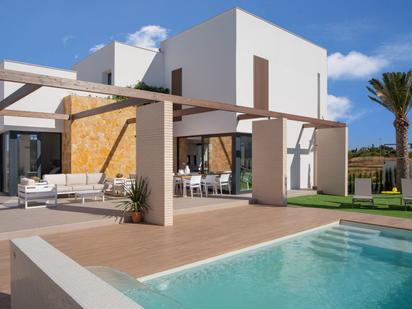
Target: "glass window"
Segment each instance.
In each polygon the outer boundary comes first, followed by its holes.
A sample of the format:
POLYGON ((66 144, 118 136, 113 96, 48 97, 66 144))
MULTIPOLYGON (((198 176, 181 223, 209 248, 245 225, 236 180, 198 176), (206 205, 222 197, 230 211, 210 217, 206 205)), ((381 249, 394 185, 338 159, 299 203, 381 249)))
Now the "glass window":
POLYGON ((109 72, 107 74, 107 83, 108 85, 112 85, 112 74, 113 73, 109 72))
POLYGON ((242 135, 240 138, 240 190, 243 191, 252 189, 252 136, 246 135, 242 135))
POLYGON ((2 191, 6 193, 10 192, 9 191, 9 177, 10 173, 9 150, 9 133, 4 133, 2 136, 2 187, 2 191))
POLYGON ((20 132, 13 131, 3 134, 2 157, 2 191, 14 196, 17 192, 17 185, 20 181, 20 177, 40 178, 45 174, 61 172, 61 134, 57 133, 48 133, 20 132))

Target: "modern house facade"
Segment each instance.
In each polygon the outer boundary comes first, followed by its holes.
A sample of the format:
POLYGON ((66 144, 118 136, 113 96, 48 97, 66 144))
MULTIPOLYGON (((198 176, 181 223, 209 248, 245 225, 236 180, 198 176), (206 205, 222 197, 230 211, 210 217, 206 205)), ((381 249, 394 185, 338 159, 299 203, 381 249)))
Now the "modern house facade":
MULTIPOLYGON (((327 73, 327 57, 326 50, 304 39, 240 9, 236 8, 223 13, 209 20, 161 42, 159 51, 136 47, 117 42, 112 42, 76 64, 69 71, 7 61, 0 63, 1 68, 121 86, 132 86, 142 81, 149 85, 169 88, 172 94, 251 107, 258 109, 326 119, 327 73)), ((1 147, 2 191, 12 195, 20 176, 39 176, 53 172, 89 172, 104 171, 113 177, 118 171, 126 175, 136 170, 136 166, 122 161, 135 162, 134 141, 135 124, 131 120, 135 107, 130 107, 130 111, 121 110, 101 115, 100 122, 87 119, 72 122, 68 121, 0 116, 1 147)), ((206 173, 228 171, 232 173, 233 193, 252 190, 252 120, 239 120, 237 114, 223 111, 210 112, 175 117, 173 124, 174 137, 173 144, 173 170, 177 171, 188 165, 192 171, 198 171, 206 173)), ((288 189, 309 189, 316 185, 316 142, 313 128, 305 128, 301 122, 287 122, 287 176, 286 185, 288 189)), ((92 95, 59 89, 42 87, 12 106, 14 110, 20 109, 47 112, 67 111, 78 112, 113 102, 103 95, 92 95)), ((0 100, 4 99, 20 86, 16 83, 0 82, 0 100)))

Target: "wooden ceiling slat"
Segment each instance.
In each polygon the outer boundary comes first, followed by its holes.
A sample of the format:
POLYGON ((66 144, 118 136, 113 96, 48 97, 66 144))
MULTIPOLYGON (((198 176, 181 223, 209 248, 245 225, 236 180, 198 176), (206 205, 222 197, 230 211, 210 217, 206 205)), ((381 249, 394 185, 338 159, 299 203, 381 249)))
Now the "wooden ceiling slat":
POLYGON ((8 110, 1 110, 0 112, 0 116, 7 116, 22 117, 37 118, 46 119, 65 120, 69 120, 70 116, 67 114, 48 113, 42 112, 24 111, 16 110, 12 110, 6 109, 8 110))
POLYGON ((176 109, 173 113, 173 118, 178 117, 185 116, 202 113, 213 111, 215 110, 213 109, 201 107, 191 107, 193 108, 188 108, 177 110, 176 109))

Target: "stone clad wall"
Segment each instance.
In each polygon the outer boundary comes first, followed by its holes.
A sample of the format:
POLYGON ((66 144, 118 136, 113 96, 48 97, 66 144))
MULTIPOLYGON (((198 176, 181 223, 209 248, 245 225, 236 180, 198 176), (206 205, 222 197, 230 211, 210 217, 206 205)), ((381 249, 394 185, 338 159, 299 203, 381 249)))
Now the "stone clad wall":
MULTIPOLYGON (((109 177, 114 177, 117 173, 121 173, 125 176, 136 172, 136 140, 135 136, 136 128, 136 124, 127 122, 128 119, 135 119, 136 115, 136 107, 129 107, 123 109, 88 117, 73 121, 66 121, 62 141, 62 161, 63 173, 68 173, 103 172, 109 177)), ((101 98, 77 96, 68 96, 64 98, 64 105, 65 113, 71 114, 112 103, 114 100, 101 98)))
POLYGON ((218 137, 209 137, 209 171, 213 172, 232 171, 232 136, 220 136, 218 137))

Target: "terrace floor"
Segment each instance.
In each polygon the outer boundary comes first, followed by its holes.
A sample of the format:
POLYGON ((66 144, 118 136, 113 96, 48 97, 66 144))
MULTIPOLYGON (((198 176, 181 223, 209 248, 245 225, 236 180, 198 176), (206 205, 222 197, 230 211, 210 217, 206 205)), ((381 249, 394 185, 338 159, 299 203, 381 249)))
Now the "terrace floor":
MULTIPOLYGON (((52 234, 42 235, 44 239, 83 266, 101 265, 113 267, 136 277, 140 277, 242 248, 343 219, 376 224, 412 229, 412 220, 348 212, 290 206, 286 207, 274 207, 249 205, 196 213, 184 214, 174 217, 174 226, 166 227, 142 224, 114 224, 86 229, 52 234)), ((7 308, 9 301, 10 286, 9 261, 9 248, 7 239, 0 242, 0 308, 7 308)))
MULTIPOLYGON (((88 200, 83 204, 73 198, 59 198, 59 205, 56 207, 25 209, 17 207, 17 197, 4 196, 0 196, 0 240, 31 236, 31 235, 56 233, 105 225, 119 223, 123 220, 122 212, 116 207, 123 198, 106 196, 106 202, 88 200)), ((236 195, 209 195, 209 197, 200 198, 196 196, 193 198, 174 197, 174 214, 177 215, 244 206, 248 205, 251 198, 251 193, 236 195)), ((301 195, 315 192, 316 191, 297 190, 287 192, 291 196, 301 195)))

